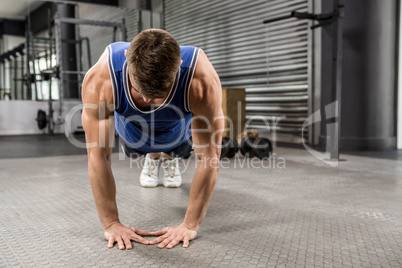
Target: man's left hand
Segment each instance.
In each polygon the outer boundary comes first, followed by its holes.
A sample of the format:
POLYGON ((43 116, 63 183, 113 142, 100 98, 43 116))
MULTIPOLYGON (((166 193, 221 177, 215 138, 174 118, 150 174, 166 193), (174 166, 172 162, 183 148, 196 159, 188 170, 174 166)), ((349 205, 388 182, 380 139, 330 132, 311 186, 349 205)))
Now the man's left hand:
POLYGON ((178 243, 183 242, 183 247, 186 248, 189 246, 189 241, 194 239, 197 235, 197 231, 191 229, 187 227, 183 224, 175 227, 167 227, 161 230, 155 231, 150 234, 160 237, 154 239, 150 241, 150 244, 155 244, 160 243, 157 248, 164 248, 165 246, 169 249, 177 245, 178 243))

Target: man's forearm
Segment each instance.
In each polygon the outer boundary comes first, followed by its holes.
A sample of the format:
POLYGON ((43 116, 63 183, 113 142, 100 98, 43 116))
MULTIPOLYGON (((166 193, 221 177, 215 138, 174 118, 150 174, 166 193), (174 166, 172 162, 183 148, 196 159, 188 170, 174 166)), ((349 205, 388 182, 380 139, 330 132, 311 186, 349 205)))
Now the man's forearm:
POLYGON ((104 229, 108 227, 114 222, 119 222, 118 213, 116 202, 116 187, 111 168, 111 165, 109 161, 105 159, 101 159, 90 159, 89 164, 89 176, 94 199, 98 213, 98 215, 104 229))
POLYGON ((198 166, 198 167, 194 176, 190 191, 190 197, 184 221, 184 224, 191 229, 197 230, 204 218, 217 180, 219 169, 216 167, 207 166, 209 167, 198 166))

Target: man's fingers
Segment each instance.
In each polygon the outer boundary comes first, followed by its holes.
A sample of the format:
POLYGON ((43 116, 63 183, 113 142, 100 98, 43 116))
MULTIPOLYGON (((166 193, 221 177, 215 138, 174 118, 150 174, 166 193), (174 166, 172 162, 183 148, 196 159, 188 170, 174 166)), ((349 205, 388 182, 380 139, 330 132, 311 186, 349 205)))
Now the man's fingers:
POLYGON ((147 245, 149 244, 149 241, 146 239, 140 236, 136 235, 131 235, 131 240, 135 240, 133 241, 147 245))
POLYGON ((187 248, 189 245, 189 240, 186 236, 183 240, 183 248, 187 248))
POLYGON ((161 236, 150 241, 150 244, 156 244, 164 240, 169 236, 165 234, 166 235, 161 236))
POLYGON ((123 242, 124 240, 125 247, 127 250, 132 249, 132 244, 130 239, 126 237, 123 237, 123 242))
POLYGON ((137 234, 144 236, 149 236, 153 235, 153 233, 140 229, 131 227, 132 230, 137 234))
POLYGON ((118 238, 117 240, 116 238, 116 241, 118 245, 119 249, 124 250, 122 249, 126 249, 125 248, 122 238, 118 238))
POLYGON ((182 239, 178 239, 177 237, 171 241, 167 246, 168 249, 172 248, 178 244, 181 240, 182 239))
POLYGON ((187 230, 183 233, 179 226, 178 228, 168 227, 158 231, 154 232, 148 232, 144 230, 131 227, 129 227, 128 232, 124 232, 116 236, 110 235, 105 232, 105 238, 108 237, 108 247, 112 248, 115 242, 117 242, 119 249, 133 249, 132 240, 136 242, 141 243, 146 245, 151 244, 159 244, 157 248, 163 248, 165 247, 169 249, 174 247, 182 241, 183 243, 183 248, 188 248, 190 240, 194 239, 196 235, 196 232, 190 230, 190 232, 187 230), (150 241, 149 241, 140 235, 156 235, 159 236, 150 241))
POLYGON ((108 244, 108 248, 112 248, 114 244, 115 241, 113 237, 111 236, 109 236, 108 244))
POLYGON ((167 228, 153 232, 150 232, 150 235, 157 236, 163 235, 167 233, 168 232, 167 228))
POLYGON ((171 242, 172 242, 174 238, 173 237, 169 237, 165 239, 158 245, 158 248, 163 248, 171 242))

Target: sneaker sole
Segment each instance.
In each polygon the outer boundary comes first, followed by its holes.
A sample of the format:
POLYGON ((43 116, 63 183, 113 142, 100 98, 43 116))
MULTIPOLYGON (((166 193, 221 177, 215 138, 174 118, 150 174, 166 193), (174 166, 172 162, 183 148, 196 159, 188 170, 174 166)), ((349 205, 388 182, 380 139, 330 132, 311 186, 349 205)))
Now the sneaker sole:
POLYGON ((152 185, 154 184, 150 185, 145 185, 141 184, 142 187, 147 188, 154 188, 158 185, 152 185))
POLYGON ((178 188, 182 185, 177 185, 171 184, 165 185, 164 183, 164 187, 169 188, 178 188))

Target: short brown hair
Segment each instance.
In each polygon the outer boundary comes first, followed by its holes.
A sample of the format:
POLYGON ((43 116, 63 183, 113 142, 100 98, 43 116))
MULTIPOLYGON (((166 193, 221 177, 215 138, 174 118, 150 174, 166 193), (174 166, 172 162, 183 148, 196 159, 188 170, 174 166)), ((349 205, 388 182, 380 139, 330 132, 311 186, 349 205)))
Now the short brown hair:
POLYGON ((166 96, 173 85, 178 69, 181 63, 181 56, 180 47, 178 43, 172 35, 166 31, 159 29, 147 29, 138 34, 132 41, 127 52, 127 61, 129 74, 134 76, 134 79, 140 93, 145 96, 151 98, 160 98, 166 96))

